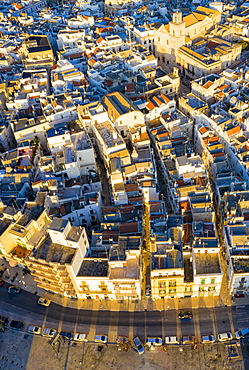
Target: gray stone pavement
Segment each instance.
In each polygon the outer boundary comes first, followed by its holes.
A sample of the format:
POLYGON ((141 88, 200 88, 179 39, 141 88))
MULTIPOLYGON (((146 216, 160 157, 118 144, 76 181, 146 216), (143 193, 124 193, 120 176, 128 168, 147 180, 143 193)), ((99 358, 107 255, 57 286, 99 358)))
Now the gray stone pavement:
POLYGON ((249 294, 243 298, 237 298, 232 300, 228 297, 227 299, 218 296, 185 298, 163 299, 159 299, 153 300, 148 298, 140 300, 123 300, 123 301, 99 299, 100 300, 90 299, 74 299, 49 292, 37 287, 35 282, 30 274, 23 274, 23 268, 18 265, 12 268, 7 261, 3 259, 0 259, 0 272, 3 273, 1 278, 7 282, 16 286, 18 286, 25 290, 42 297, 45 297, 60 305, 81 309, 96 310, 134 311, 142 311, 146 310, 148 311, 157 310, 161 311, 169 309, 174 309, 178 310, 180 309, 191 308, 195 309, 199 308, 230 305, 245 305, 249 304, 249 294))

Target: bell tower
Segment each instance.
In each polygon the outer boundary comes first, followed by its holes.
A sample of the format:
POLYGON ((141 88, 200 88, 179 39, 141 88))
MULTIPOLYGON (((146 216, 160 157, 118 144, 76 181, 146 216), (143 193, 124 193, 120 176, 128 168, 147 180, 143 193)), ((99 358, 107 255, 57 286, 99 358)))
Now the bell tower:
POLYGON ((178 11, 174 13, 173 12, 173 17, 171 22, 169 24, 169 32, 171 36, 176 37, 185 37, 185 23, 182 19, 182 13, 178 11))

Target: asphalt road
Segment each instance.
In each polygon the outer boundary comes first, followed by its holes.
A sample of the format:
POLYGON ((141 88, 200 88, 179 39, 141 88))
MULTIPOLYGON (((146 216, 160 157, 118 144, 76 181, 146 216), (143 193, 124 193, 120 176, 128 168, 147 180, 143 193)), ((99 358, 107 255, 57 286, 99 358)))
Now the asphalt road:
POLYGON ((249 326, 249 305, 242 306, 224 307, 193 309, 193 320, 180 320, 178 317, 178 311, 174 310, 156 311, 143 311, 131 312, 127 311, 81 310, 61 306, 53 303, 48 307, 41 306, 37 304, 38 297, 26 291, 22 291, 20 295, 15 296, 7 293, 7 284, 0 288, 0 314, 10 318, 19 320, 29 323, 73 332, 76 331, 88 333, 92 324, 94 324, 96 333, 108 334, 109 326, 116 326, 118 335, 128 335, 131 325, 133 329, 133 335, 139 335, 143 341, 146 336, 161 336, 159 337, 178 335, 178 337, 185 335, 195 335, 199 342, 201 335, 208 335, 213 334, 217 340, 218 333, 230 331, 234 334, 234 331, 249 326))

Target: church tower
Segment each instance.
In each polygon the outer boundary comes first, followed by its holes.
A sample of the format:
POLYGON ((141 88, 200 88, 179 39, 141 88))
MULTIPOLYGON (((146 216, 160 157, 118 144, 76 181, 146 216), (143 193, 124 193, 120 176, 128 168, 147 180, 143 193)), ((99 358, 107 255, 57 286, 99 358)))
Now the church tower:
POLYGON ((174 13, 173 14, 173 18, 171 22, 169 24, 169 32, 171 36, 178 38, 180 37, 183 41, 182 46, 185 42, 185 23, 182 19, 182 13, 178 11, 174 13))

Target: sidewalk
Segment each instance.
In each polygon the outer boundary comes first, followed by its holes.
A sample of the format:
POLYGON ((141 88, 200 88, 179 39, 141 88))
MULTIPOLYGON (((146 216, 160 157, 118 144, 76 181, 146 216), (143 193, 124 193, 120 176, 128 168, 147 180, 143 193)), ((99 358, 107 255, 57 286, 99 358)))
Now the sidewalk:
POLYGON ((232 302, 228 296, 227 299, 219 296, 201 297, 165 299, 158 299, 154 300, 146 298, 139 300, 115 300, 105 299, 101 300, 91 299, 73 299, 49 292, 37 287, 35 282, 30 274, 24 274, 23 269, 19 266, 11 267, 8 262, 3 259, 0 259, 0 274, 2 274, 2 279, 9 283, 20 287, 25 290, 37 295, 39 297, 45 297, 56 303, 65 307, 70 307, 79 309, 105 311, 103 310, 122 311, 151 311, 155 310, 160 311, 169 310, 192 309, 211 307, 237 305, 249 305, 249 295, 242 298, 234 298, 232 302))

